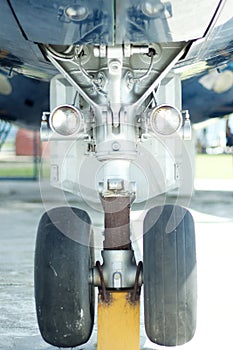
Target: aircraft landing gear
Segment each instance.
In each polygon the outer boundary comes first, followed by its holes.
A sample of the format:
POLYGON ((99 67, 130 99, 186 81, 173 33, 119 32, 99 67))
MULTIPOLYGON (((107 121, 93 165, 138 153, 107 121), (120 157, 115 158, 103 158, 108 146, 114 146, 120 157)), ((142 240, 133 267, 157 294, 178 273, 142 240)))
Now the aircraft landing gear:
MULTIPOLYGON (((195 329, 196 278, 195 273, 195 246, 193 222, 190 213, 177 206, 167 206, 151 209, 146 216, 144 224, 144 242, 143 273, 142 262, 136 263, 130 236, 130 207, 134 200, 135 210, 148 210, 161 194, 189 185, 186 179, 193 179, 184 172, 185 148, 182 141, 187 138, 186 127, 190 125, 187 112, 184 120, 180 104, 180 78, 171 69, 184 53, 187 42, 173 44, 139 46, 129 45, 99 46, 82 46, 76 45, 64 48, 48 45, 41 45, 45 55, 62 75, 55 76, 51 82, 51 112, 48 119, 44 114, 43 129, 50 134, 51 180, 52 186, 76 194, 82 209, 87 207, 94 226, 100 225, 104 232, 102 262, 94 262, 89 242, 90 234, 90 220, 76 222, 66 218, 69 213, 56 210, 56 220, 49 222, 50 212, 43 217, 39 227, 36 254, 35 282, 38 319, 43 338, 54 345, 70 347, 85 343, 89 338, 93 325, 93 291, 96 286, 99 290, 98 317, 98 350, 140 350, 139 319, 140 290, 143 283, 145 290, 145 322, 147 335, 154 343, 166 345, 180 345, 191 339, 195 329), (56 221, 65 223, 65 239, 62 232, 57 226, 56 221), (99 222, 102 207, 104 212, 104 227, 99 222), (83 243, 75 236, 84 234, 83 243), (175 106, 170 106, 170 98, 175 106)), ((85 217, 85 213, 77 209, 75 217, 85 217)))
POLYGON ((128 193, 113 191, 102 195, 102 201, 105 213, 104 249, 102 251, 103 264, 97 261, 95 267, 91 242, 92 236, 90 219, 84 211, 73 208, 57 208, 45 213, 40 222, 37 239, 35 261, 35 291, 37 315, 42 336, 48 343, 60 347, 73 347, 86 343, 89 339, 93 328, 94 318, 94 286, 98 286, 98 341, 97 350, 121 349, 140 350, 140 294, 142 283, 144 284, 144 303, 146 332, 151 341, 159 345, 176 346, 188 342, 194 335, 196 323, 196 266, 194 224, 190 212, 180 206, 168 205, 152 208, 147 214, 144 221, 143 252, 143 262, 136 263, 130 240, 130 206, 132 198, 128 193))

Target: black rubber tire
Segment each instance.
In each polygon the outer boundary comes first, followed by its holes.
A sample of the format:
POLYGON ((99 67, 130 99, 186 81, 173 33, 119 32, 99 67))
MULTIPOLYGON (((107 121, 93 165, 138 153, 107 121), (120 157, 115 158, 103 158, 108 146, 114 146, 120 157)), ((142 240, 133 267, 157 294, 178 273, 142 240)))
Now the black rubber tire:
POLYGON ((194 224, 192 216, 188 210, 178 206, 166 205, 163 207, 156 207, 150 210, 147 214, 144 221, 144 246, 143 250, 144 254, 143 276, 144 286, 144 305, 145 327, 147 335, 151 341, 157 344, 167 346, 175 346, 184 344, 191 340, 195 332, 196 326, 197 281, 196 270, 196 259, 195 236, 194 224))
POLYGON ((89 244, 92 235, 90 219, 87 213, 79 209, 67 207, 59 207, 51 210, 44 214, 41 219, 39 224, 35 252, 35 296, 37 316, 40 331, 44 340, 50 344, 59 347, 74 347, 86 343, 89 339, 93 328, 94 320, 94 287, 90 287, 89 282, 89 269, 92 264, 93 256, 92 249, 89 244))

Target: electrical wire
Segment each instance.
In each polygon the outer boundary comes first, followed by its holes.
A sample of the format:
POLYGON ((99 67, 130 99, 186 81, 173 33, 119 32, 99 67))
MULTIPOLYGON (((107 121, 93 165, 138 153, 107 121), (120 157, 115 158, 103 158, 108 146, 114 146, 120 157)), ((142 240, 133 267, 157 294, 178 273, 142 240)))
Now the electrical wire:
POLYGON ((149 54, 151 58, 151 61, 147 71, 145 74, 138 78, 135 78, 133 79, 135 83, 141 82, 143 80, 147 78, 150 74, 153 66, 154 60, 154 56, 153 52, 149 52, 148 56, 149 54))
POLYGON ((68 61, 74 63, 72 64, 78 67, 78 68, 77 72, 81 72, 91 83, 93 88, 98 92, 106 97, 107 93, 100 87, 98 83, 93 76, 88 73, 82 65, 81 60, 81 53, 83 49, 83 46, 72 46, 74 45, 69 46, 66 50, 66 54, 57 52, 51 45, 47 45, 45 46, 50 55, 56 60, 65 62, 68 61))

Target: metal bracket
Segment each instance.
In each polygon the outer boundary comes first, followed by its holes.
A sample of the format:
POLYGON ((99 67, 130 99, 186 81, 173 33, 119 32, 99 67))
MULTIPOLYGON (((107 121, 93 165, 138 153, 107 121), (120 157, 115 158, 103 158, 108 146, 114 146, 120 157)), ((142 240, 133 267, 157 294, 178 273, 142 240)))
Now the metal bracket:
POLYGON ((111 299, 109 290, 119 290, 126 289, 130 290, 130 300, 133 304, 139 300, 141 288, 143 281, 143 265, 141 261, 140 261, 137 266, 134 257, 134 253, 132 250, 124 251, 113 251, 103 250, 102 254, 104 262, 102 266, 99 260, 96 262, 96 266, 90 270, 90 283, 94 285, 99 287, 99 289, 102 301, 106 303, 110 303, 111 299))

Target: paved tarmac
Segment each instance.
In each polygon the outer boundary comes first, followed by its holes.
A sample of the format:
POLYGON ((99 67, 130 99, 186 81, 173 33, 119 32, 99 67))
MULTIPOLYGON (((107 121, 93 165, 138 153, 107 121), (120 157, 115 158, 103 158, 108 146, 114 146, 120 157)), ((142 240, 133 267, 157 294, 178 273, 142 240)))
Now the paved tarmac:
MULTIPOLYGON (((36 321, 33 291, 33 267, 35 238, 38 222, 45 209, 41 200, 39 182, 26 182, 12 181, 10 182, 0 182, 0 350, 51 350, 55 348, 45 343, 40 337, 36 321)), ((178 349, 191 350, 232 349, 233 309, 233 197, 233 180, 228 183, 219 181, 212 184, 208 181, 197 183, 197 190, 190 203, 190 207, 195 220, 196 229, 198 272, 198 312, 197 331, 192 341, 178 349)), ((141 349, 165 349, 153 344, 146 338, 143 327, 143 317, 141 317, 141 349)), ((51 206, 56 206, 58 197, 56 190, 51 190, 47 183, 42 184, 47 196, 47 200, 51 206)), ((97 332, 95 327, 90 343, 76 349, 83 349, 90 350, 95 349, 97 332)), ((140 239, 137 244, 139 255, 142 250, 140 239)))

